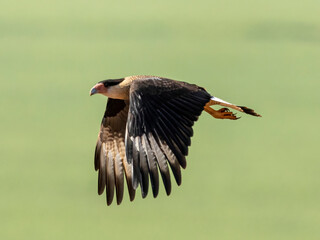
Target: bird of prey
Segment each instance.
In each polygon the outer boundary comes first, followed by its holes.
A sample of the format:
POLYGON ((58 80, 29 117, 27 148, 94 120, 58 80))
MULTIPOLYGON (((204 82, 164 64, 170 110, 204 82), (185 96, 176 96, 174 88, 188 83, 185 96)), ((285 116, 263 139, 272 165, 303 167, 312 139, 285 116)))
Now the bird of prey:
POLYGON ((126 179, 129 195, 131 202, 135 197, 135 191, 140 184, 143 198, 147 197, 150 179, 153 196, 157 197, 159 189, 159 172, 168 196, 171 192, 171 182, 169 170, 169 165, 177 184, 181 185, 181 167, 186 169, 186 158, 193 134, 193 126, 203 110, 215 118, 237 120, 237 116, 228 109, 229 108, 255 116, 261 116, 251 109, 243 106, 237 106, 211 95, 203 88, 196 85, 161 77, 142 75, 115 79, 104 80, 98 83, 90 90, 90 95, 101 94, 108 97, 106 109, 102 121, 96 145, 94 160, 95 169, 98 173, 98 192, 99 196, 106 189, 107 206, 113 202, 115 188, 116 192, 117 205, 122 202, 124 191, 124 178, 126 179), (224 107, 219 110, 214 110, 211 105, 220 105, 224 107))

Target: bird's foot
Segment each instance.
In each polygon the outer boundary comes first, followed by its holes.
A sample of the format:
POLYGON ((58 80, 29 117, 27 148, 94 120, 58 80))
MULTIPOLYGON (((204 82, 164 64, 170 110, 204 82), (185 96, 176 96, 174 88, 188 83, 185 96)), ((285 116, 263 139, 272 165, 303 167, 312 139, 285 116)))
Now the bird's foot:
POLYGON ((222 108, 216 111, 223 113, 225 112, 229 112, 231 111, 227 108, 222 108))
POLYGON ((215 118, 220 119, 225 119, 236 120, 240 118, 241 117, 238 117, 232 112, 227 108, 222 108, 218 110, 215 110, 207 106, 203 109, 207 112, 212 116, 215 118))
POLYGON ((235 113, 231 112, 228 108, 222 108, 217 111, 216 118, 222 119, 226 119, 235 120, 239 119, 241 117, 237 117, 235 113))

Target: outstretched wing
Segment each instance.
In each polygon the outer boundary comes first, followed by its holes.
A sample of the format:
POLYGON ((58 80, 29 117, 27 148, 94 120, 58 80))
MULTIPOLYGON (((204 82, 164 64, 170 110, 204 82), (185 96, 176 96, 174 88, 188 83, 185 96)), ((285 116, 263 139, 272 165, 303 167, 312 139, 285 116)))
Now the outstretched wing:
POLYGON ((125 131, 129 106, 128 101, 108 98, 106 110, 102 121, 95 152, 95 170, 99 170, 98 177, 98 193, 101 195, 106 187, 106 196, 108 206, 112 203, 114 195, 114 188, 116 188, 116 192, 117 204, 120 204, 123 198, 124 186, 124 174, 126 177, 131 202, 135 196, 135 191, 132 184, 132 167, 127 162, 125 151, 125 131))
POLYGON ((140 182, 143 197, 147 196, 150 176, 151 184, 154 198, 158 195, 159 185, 158 167, 160 171, 167 195, 171 193, 171 183, 168 164, 170 165, 176 181, 179 186, 181 183, 181 175, 180 166, 186 168, 186 160, 185 158, 188 154, 188 146, 190 146, 193 133, 192 127, 204 108, 205 104, 210 100, 211 96, 202 88, 188 83, 175 81, 168 79, 153 77, 148 78, 133 81, 130 88, 130 104, 126 132, 126 154, 129 164, 133 164, 133 185, 135 189, 140 182))

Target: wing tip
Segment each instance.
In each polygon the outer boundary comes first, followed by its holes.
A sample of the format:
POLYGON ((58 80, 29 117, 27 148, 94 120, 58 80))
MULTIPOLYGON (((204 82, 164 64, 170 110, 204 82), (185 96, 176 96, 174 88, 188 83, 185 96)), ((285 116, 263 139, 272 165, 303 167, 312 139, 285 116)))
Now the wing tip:
POLYGON ((147 193, 141 190, 141 195, 143 199, 147 197, 147 193))
POLYGON ((166 189, 168 188, 165 188, 167 196, 169 196, 171 193, 171 185, 170 188, 166 189))
POLYGON ((183 169, 186 169, 187 165, 186 159, 184 157, 184 161, 179 161, 180 165, 183 169))
POLYGON ((123 188, 117 188, 116 191, 116 195, 117 205, 120 205, 123 199, 123 188))
POLYGON ((180 175, 180 178, 175 178, 177 184, 179 187, 182 183, 182 179, 180 175))
POLYGON ((157 191, 153 191, 153 196, 155 199, 158 195, 158 192, 157 191))
POLYGON ((117 205, 120 205, 122 201, 122 199, 118 199, 117 197, 117 205))
POLYGON ((132 183, 129 181, 127 181, 128 188, 129 198, 131 202, 135 199, 136 190, 132 187, 132 183))
POLYGON ((112 203, 113 199, 109 200, 111 199, 107 199, 106 204, 107 202, 107 206, 110 206, 112 203))
POLYGON ((98 195, 102 195, 104 191, 104 187, 102 190, 98 185, 98 195))
POLYGON ((154 198, 156 198, 158 196, 159 192, 159 181, 158 183, 159 179, 155 179, 158 181, 154 183, 151 181, 152 193, 154 198))
POLYGON ((135 191, 131 194, 129 194, 129 198, 131 202, 135 199, 135 191))

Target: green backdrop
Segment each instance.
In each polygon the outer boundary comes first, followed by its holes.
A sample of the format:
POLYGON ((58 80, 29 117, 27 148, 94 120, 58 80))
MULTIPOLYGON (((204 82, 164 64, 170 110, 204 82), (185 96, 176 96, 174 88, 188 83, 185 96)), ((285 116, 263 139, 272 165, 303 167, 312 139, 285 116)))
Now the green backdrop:
POLYGON ((0 128, 0 239, 220 239, 282 239, 320 239, 320 175, 319 140, 320 34, 319 1, 259 1, 255 0, 197 1, 81 1, 11 1, 3 0, 0 6, 0 59, 1 63, 0 128), (206 88, 213 95, 234 103, 253 108, 264 117, 258 118, 243 115, 239 121, 217 120, 204 113, 196 124, 187 166, 180 187, 174 186, 171 196, 167 197, 162 186, 157 200, 150 195, 142 200, 139 191, 134 202, 129 202, 127 192, 122 205, 106 207, 105 196, 97 196, 97 175, 93 167, 93 155, 97 134, 107 99, 102 96, 89 97, 89 89, 98 81, 109 78, 117 78, 136 74, 152 74, 195 83, 206 88))

